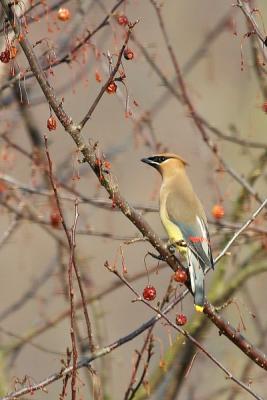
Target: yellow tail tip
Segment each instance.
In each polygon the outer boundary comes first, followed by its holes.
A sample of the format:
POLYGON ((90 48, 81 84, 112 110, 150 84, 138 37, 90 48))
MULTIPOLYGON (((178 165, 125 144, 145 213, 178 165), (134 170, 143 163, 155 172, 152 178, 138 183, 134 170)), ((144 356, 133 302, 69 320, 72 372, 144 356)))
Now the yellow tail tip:
POLYGON ((204 309, 204 307, 203 306, 195 305, 195 309, 197 312, 201 312, 202 313, 204 309))

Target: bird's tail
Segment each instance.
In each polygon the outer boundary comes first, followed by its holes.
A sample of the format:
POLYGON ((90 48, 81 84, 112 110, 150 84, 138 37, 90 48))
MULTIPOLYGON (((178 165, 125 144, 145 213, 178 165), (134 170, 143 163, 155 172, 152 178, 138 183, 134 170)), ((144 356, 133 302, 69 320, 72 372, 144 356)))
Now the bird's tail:
POLYGON ((204 283, 204 273, 199 261, 192 252, 188 248, 188 263, 190 278, 191 285, 192 291, 194 295, 194 302, 196 311, 203 312, 205 298, 204 283))

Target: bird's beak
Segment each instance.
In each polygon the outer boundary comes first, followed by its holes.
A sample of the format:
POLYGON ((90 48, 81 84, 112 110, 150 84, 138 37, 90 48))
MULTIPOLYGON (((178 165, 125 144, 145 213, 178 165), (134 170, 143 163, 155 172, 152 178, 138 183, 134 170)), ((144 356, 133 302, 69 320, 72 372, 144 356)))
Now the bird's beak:
POLYGON ((152 164, 150 159, 148 158, 142 158, 141 161, 147 164, 151 165, 152 164))
POLYGON ((141 161, 155 168, 155 169, 159 169, 159 165, 158 163, 154 161, 149 158, 142 158, 141 161))

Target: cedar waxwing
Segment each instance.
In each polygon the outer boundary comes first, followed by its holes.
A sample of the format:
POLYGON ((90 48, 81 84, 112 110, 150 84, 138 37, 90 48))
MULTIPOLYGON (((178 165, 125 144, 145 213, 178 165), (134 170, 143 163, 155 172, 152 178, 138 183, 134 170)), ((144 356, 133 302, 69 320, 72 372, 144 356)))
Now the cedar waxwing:
POLYGON ((192 291, 194 295, 194 301, 196 310, 202 312, 203 310, 205 297, 204 290, 204 274, 207 269, 214 268, 213 260, 211 252, 209 234, 207 227, 207 219, 202 204, 194 192, 191 184, 185 170, 186 162, 176 154, 164 153, 163 154, 155 155, 141 160, 157 169, 162 177, 162 183, 160 191, 160 215, 162 223, 169 237, 169 243, 179 251, 182 255, 186 257, 188 266, 192 291))

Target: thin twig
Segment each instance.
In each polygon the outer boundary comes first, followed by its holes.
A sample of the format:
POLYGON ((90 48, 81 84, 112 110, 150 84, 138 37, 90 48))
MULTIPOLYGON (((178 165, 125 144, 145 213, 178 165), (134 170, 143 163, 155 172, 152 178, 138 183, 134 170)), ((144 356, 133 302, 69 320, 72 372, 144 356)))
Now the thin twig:
POLYGON ((256 218, 260 213, 266 206, 267 202, 267 197, 262 204, 257 209, 252 215, 242 226, 233 236, 228 242, 224 248, 216 258, 215 263, 217 263, 226 253, 239 236, 245 231, 248 227, 256 218))
POLYGON ((254 30, 254 32, 257 36, 262 45, 262 51, 265 57, 266 57, 266 55, 264 51, 264 47, 266 46, 266 38, 262 33, 258 26, 253 14, 253 10, 251 10, 249 3, 249 1, 244 2, 243 0, 237 0, 236 6, 239 7, 251 24, 254 30))
POLYGON ((74 252, 76 245, 75 236, 75 232, 77 224, 78 218, 78 204, 76 200, 75 205, 75 213, 73 225, 71 229, 71 234, 70 253, 69 260, 68 277, 69 289, 70 307, 70 311, 71 331, 70 331, 72 346, 72 352, 73 366, 71 382, 72 400, 76 400, 76 395, 77 389, 76 385, 77 375, 77 365, 78 355, 76 342, 75 331, 75 318, 74 297, 73 278, 74 256, 74 252))
POLYGON ((115 66, 112 70, 109 77, 105 83, 102 87, 90 108, 83 119, 81 121, 78 125, 78 130, 82 130, 85 125, 91 117, 91 116, 98 104, 105 92, 110 83, 113 81, 115 76, 118 71, 121 64, 121 60, 125 49, 130 38, 131 33, 133 29, 138 21, 134 23, 129 25, 124 43, 120 50, 117 61, 115 66))
MULTIPOLYGON (((11 235, 15 232, 18 227, 20 223, 20 219, 16 213, 8 227, 5 231, 0 239, 0 248, 10 239, 11 235)), ((24 205, 22 202, 18 207, 18 211, 20 211, 23 209, 24 205)))
MULTIPOLYGON (((147 357, 143 367, 143 370, 139 379, 135 387, 133 388, 129 398, 128 399, 130 400, 134 399, 135 395, 142 384, 143 383, 147 373, 150 361, 153 355, 153 351, 152 353, 153 347, 153 336, 148 335, 149 340, 147 352, 147 357)), ((126 397, 124 398, 127 399, 126 397)))

